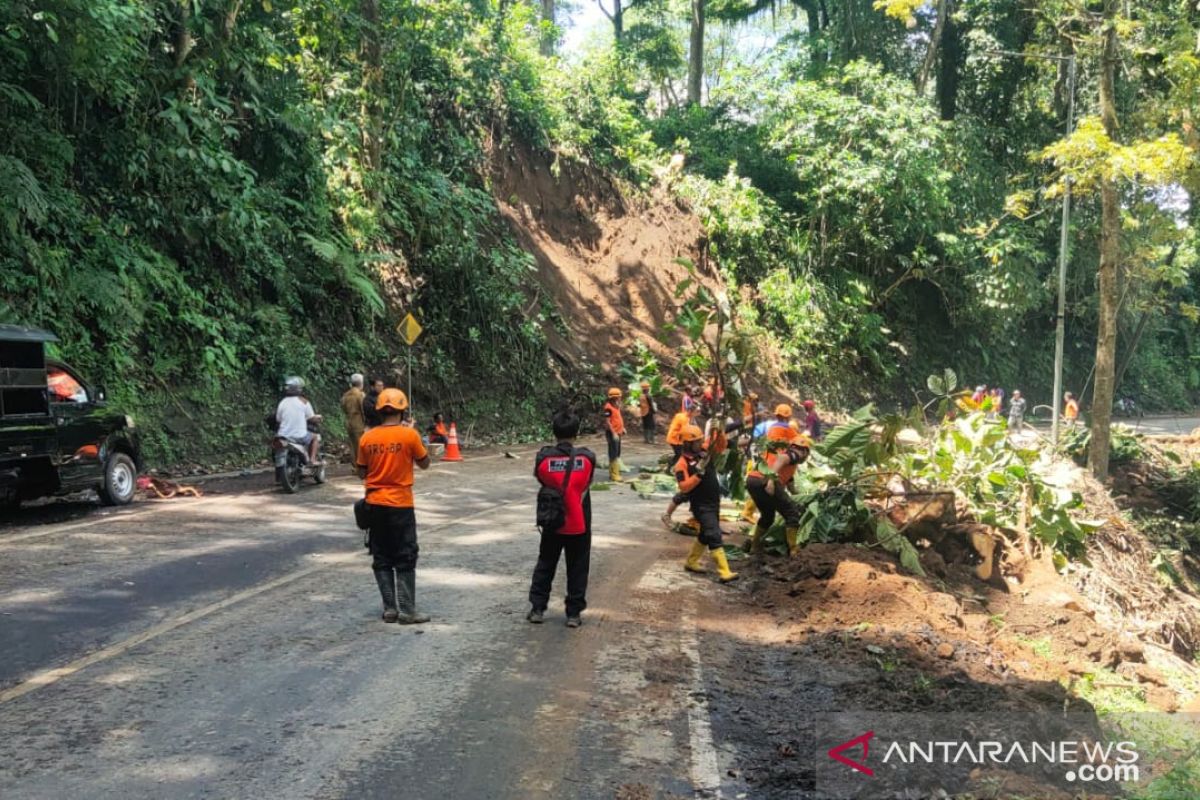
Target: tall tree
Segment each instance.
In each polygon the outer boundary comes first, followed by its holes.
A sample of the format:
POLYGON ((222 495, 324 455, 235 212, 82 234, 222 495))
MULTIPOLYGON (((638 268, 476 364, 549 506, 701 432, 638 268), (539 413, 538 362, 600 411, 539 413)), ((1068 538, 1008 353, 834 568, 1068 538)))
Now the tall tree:
MULTIPOLYGON (((1120 204, 1116 175, 1109 174, 1102 177, 1100 185, 1101 215, 1099 274, 1099 324, 1097 340, 1089 467, 1098 479, 1106 480, 1109 466, 1111 411, 1113 399, 1116 352, 1118 300, 1118 264, 1120 257, 1120 204)), ((1117 18, 1120 0, 1105 0, 1103 14, 1102 48, 1099 81, 1099 108, 1101 121, 1107 136, 1115 142, 1118 124, 1114 83, 1118 56, 1117 18)))
POLYGON ((597 4, 601 10, 610 21, 613 26, 614 34, 614 44, 619 47, 621 45, 624 35, 624 14, 626 9, 623 4, 623 0, 612 0, 612 11, 605 7, 604 0, 597 0, 597 4))
POLYGON ((691 0, 691 17, 688 60, 688 103, 692 105, 702 105, 703 101, 705 22, 706 0, 691 0))
POLYGON ((962 67, 965 61, 965 40, 963 26, 958 19, 958 3, 953 0, 946 0, 944 27, 941 44, 936 89, 940 115, 943 120, 953 120, 957 112, 957 101, 962 67))
POLYGON ((539 48, 541 55, 549 57, 554 54, 556 42, 555 25, 555 0, 541 0, 541 17, 542 27, 539 48))
POLYGON ((361 0, 360 7, 361 20, 360 53, 362 61, 362 101, 361 160, 364 188, 368 197, 374 200, 378 199, 375 186, 382 163, 383 135, 383 55, 381 10, 379 0, 361 0))

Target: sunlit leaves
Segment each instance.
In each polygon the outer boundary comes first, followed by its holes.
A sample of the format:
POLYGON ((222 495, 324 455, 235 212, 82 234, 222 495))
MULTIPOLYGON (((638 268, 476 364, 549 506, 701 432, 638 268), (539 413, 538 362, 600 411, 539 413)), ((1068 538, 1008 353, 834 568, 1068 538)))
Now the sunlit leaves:
POLYGON ((1144 186, 1162 186, 1179 180, 1194 162, 1195 154, 1174 132, 1151 141, 1141 140, 1124 146, 1108 138, 1099 117, 1086 117, 1070 136, 1043 149, 1036 155, 1039 159, 1053 163, 1058 171, 1057 180, 1047 188, 1047 194, 1052 197, 1062 193, 1065 181, 1070 181, 1073 191, 1083 194, 1093 192, 1105 181, 1137 182, 1144 186))
POLYGON ((910 25, 914 24, 916 12, 927 4, 927 0, 874 0, 874 8, 883 12, 888 16, 910 25))

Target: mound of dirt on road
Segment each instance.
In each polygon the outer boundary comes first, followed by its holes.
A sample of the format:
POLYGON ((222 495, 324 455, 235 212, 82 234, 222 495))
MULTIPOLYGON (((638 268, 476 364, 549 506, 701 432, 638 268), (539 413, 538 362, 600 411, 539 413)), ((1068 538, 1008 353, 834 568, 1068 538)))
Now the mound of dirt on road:
MULTIPOLYGON (((699 220, 684 203, 662 189, 642 198, 622 190, 610 176, 587 164, 518 144, 492 148, 490 181, 498 204, 520 245, 537 259, 540 298, 549 299, 559 312, 565 331, 548 324, 544 329, 552 351, 566 372, 577 374, 594 365, 611 374, 637 342, 643 342, 668 363, 676 361, 670 345, 680 344, 678 339, 662 342, 664 324, 674 320, 676 286, 690 275, 680 259, 691 261, 696 271, 694 279, 715 290, 722 286, 716 270, 706 258, 707 238, 699 220)), ((539 297, 534 297, 529 308, 540 308, 539 297)))
MULTIPOLYGON (((1190 698, 1181 694, 1174 670, 1188 668, 1165 649, 1150 647, 1099 622, 1093 608, 1065 581, 1055 578, 1027 596, 984 585, 964 571, 939 580, 903 573, 890 555, 854 545, 809 545, 795 558, 739 563, 744 585, 711 604, 705 625, 731 635, 713 638, 728 724, 735 733, 741 777, 773 798, 775 789, 811 785, 813 766, 793 754, 811 751, 811 736, 796 711, 1021 713, 1052 710, 1093 714, 1095 693, 1116 691, 1144 707, 1174 711, 1190 698)), ((1047 785, 1028 796, 1056 797, 1060 794, 1047 785)))

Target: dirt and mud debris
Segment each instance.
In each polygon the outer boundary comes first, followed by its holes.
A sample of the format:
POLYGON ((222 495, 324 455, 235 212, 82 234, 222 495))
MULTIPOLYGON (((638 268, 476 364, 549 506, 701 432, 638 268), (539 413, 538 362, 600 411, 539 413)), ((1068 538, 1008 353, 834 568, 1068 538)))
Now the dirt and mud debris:
MULTIPOLYGON (((738 753, 737 773, 762 797, 804 797, 816 780, 810 759, 787 756, 812 752, 817 737, 806 717, 820 711, 929 712, 985 711, 992 713, 1056 710, 1091 713, 1095 710, 1073 690, 1082 681, 1107 681, 1105 670, 1117 669, 1111 685, 1136 692, 1152 707, 1172 712, 1185 703, 1161 669, 1147 662, 1169 656, 1096 612, 1094 603, 1056 572, 1034 569, 1017 591, 1005 591, 982 581, 964 564, 947 565, 942 574, 920 577, 903 572, 887 553, 855 545, 814 543, 793 559, 743 560, 738 567, 746 580, 741 588, 710 602, 705 623, 710 629, 736 629, 737 636, 708 636, 703 644, 723 682, 711 700, 713 712, 738 753)), ((1024 785, 1021 775, 981 775, 980 779, 999 780, 1012 790, 1039 797, 1067 796, 1052 786, 1024 785)))

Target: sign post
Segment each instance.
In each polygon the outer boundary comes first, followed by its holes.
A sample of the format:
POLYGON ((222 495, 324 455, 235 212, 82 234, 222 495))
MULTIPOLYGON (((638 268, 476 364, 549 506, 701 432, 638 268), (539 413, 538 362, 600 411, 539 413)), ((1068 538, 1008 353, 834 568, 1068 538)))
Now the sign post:
POLYGON ((415 410, 413 405, 412 382, 412 348, 423 331, 422 327, 410 311, 399 324, 397 330, 408 347, 407 356, 407 393, 410 405, 410 417, 415 421, 415 410))

